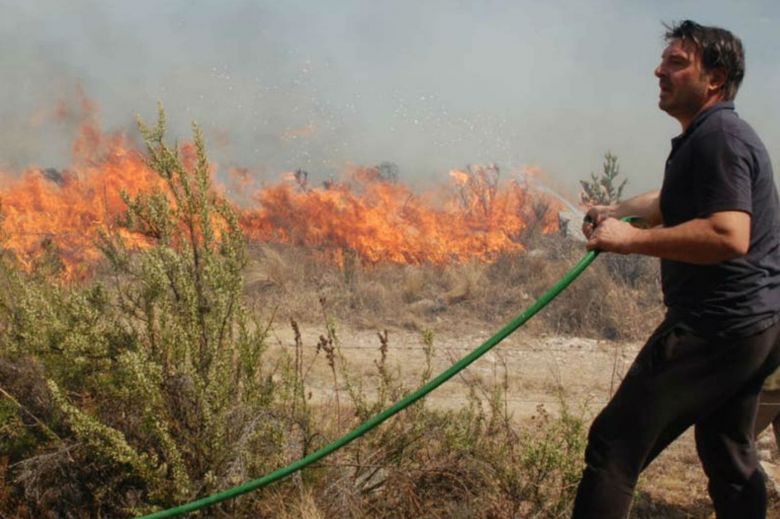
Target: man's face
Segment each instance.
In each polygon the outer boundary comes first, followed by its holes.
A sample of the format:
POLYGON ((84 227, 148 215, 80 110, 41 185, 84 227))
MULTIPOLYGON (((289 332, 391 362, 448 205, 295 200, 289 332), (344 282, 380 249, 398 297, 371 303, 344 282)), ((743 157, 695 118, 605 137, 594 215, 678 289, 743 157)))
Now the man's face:
POLYGON ((693 43, 685 40, 677 39, 671 41, 663 52, 661 62, 654 72, 659 79, 660 92, 659 97, 659 107, 670 115, 681 120, 689 121, 706 105, 713 95, 718 93, 719 89, 710 73, 703 70, 697 49, 693 43))

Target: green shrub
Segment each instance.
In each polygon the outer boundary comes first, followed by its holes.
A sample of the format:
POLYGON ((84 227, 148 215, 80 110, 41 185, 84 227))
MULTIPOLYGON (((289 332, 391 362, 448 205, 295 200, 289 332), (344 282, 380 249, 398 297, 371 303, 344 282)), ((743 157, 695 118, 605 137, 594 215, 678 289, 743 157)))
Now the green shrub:
MULTIPOLYGON (((63 285, 52 278, 52 269, 39 268, 29 276, 6 264, 1 277, 7 295, 0 306, 2 355, 16 363, 29 355, 43 366, 40 383, 53 409, 39 423, 51 435, 40 434, 32 448, 14 426, 0 438, 16 465, 15 479, 34 512, 62 514, 72 517, 100 515, 127 516, 169 506, 239 482, 282 463, 279 454, 288 420, 278 400, 286 395, 263 371, 264 328, 253 321, 242 300, 246 245, 234 211, 211 190, 209 165, 201 132, 194 127, 194 156, 190 167, 178 149, 164 142, 165 119, 163 111, 154 129, 139 123, 147 148, 149 166, 160 174, 164 187, 154 192, 123 197, 128 207, 119 227, 146 240, 147 247, 140 251, 129 248, 119 232, 101 234, 98 241, 107 261, 102 276, 85 287, 63 285), (64 474, 70 483, 58 481, 64 474)), ((29 395, 17 394, 22 410, 29 395)), ((0 411, 13 414, 6 401, 0 411)))

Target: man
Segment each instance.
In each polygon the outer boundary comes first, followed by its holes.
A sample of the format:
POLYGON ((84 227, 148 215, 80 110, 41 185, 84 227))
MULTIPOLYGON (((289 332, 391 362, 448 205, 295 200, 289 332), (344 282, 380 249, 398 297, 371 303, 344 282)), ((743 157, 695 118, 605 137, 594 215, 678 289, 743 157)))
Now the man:
POLYGON ((741 41, 726 30, 685 21, 667 28, 667 44, 655 73, 660 85, 659 107, 680 122, 683 131, 672 143, 661 190, 633 198, 615 206, 590 208, 583 226, 588 248, 624 254, 635 253, 661 257, 662 286, 668 314, 640 352, 613 398, 592 424, 586 455, 586 466, 574 506, 573 518, 626 518, 638 475, 663 449, 690 426, 695 425, 696 448, 709 480, 708 489, 719 519, 766 517, 766 491, 753 443, 753 429, 759 392, 764 378, 780 364, 780 221, 777 195, 768 154, 756 133, 735 114, 733 101, 744 74, 744 58, 741 41), (618 219, 629 215, 641 217, 650 228, 638 228, 618 219))

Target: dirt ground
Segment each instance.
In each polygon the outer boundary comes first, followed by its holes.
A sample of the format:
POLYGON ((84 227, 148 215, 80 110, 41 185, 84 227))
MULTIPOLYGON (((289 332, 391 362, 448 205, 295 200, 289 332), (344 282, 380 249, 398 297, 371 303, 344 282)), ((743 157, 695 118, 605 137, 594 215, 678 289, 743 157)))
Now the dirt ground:
MULTIPOLYGON (((519 330, 462 372, 427 396, 425 404, 445 408, 457 408, 465 403, 469 380, 476 377, 485 382, 508 383, 508 408, 517 422, 529 419, 541 404, 553 414, 559 411, 562 399, 573 413, 581 413, 588 423, 607 401, 630 365, 642 343, 619 343, 589 339, 561 337, 532 337, 519 330)), ((706 488, 706 480, 696 454, 692 430, 688 430, 656 459, 641 477, 632 518, 714 518, 706 488)), ((387 365, 396 370, 411 390, 417 387, 425 365, 424 344, 421 334, 407 330, 391 329, 388 333, 387 365)), ((342 351, 351 371, 369 377, 376 373, 375 362, 380 356, 377 330, 338 329, 342 351)), ((462 333, 439 333, 434 336, 433 376, 437 375, 488 339, 496 330, 472 328, 462 333)), ((319 336, 325 332, 324 326, 303 326, 301 330, 305 366, 311 366, 308 379, 316 399, 326 403, 335 397, 332 375, 323 358, 311 363, 319 336)), ((766 430, 760 439, 759 448, 768 473, 776 479, 768 481, 771 508, 768 518, 780 518, 780 502, 774 487, 780 488, 780 470, 772 463, 777 463, 777 453, 771 433, 766 430)), ((291 326, 278 325, 271 331, 271 352, 294 354, 294 335, 291 326)))

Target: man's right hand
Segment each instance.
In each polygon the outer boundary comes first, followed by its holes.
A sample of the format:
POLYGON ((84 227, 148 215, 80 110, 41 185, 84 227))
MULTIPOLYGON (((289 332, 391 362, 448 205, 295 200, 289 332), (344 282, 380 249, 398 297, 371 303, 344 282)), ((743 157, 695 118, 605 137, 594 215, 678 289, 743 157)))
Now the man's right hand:
POLYGON ((614 216, 615 210, 615 206, 606 206, 601 205, 597 206, 592 206, 587 212, 582 225, 582 231, 586 238, 590 239, 592 234, 596 227, 609 217, 614 216))

